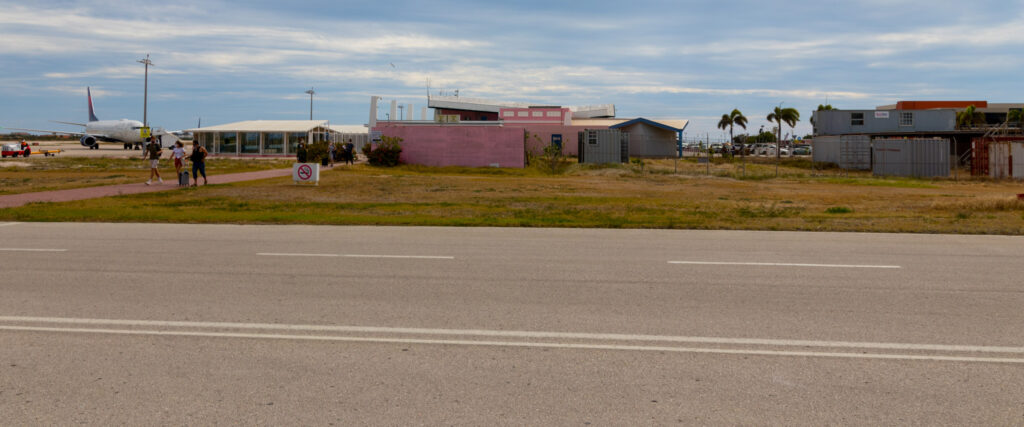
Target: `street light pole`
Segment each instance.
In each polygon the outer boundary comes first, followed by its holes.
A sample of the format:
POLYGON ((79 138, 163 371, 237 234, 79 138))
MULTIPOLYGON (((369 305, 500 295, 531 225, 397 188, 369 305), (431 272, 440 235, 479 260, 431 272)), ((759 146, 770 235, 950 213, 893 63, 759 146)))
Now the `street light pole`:
POLYGON ((313 96, 315 92, 312 87, 311 89, 304 92, 310 95, 310 119, 312 122, 313 118, 313 96))
POLYGON ((148 101, 148 67, 153 64, 148 53, 145 59, 137 60, 137 62, 145 65, 144 92, 144 111, 143 124, 148 127, 148 119, 147 115, 148 101))

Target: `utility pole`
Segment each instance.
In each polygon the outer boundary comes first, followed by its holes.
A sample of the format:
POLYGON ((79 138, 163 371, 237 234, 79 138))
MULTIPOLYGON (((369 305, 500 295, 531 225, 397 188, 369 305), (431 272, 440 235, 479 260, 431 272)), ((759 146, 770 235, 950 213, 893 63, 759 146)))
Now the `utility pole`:
POLYGON ((148 119, 147 115, 148 101, 148 67, 153 64, 148 53, 145 59, 137 60, 137 62, 145 65, 144 90, 144 113, 143 122, 144 126, 148 127, 148 119))
POLYGON ((313 121, 313 96, 315 92, 311 86, 311 89, 304 92, 310 95, 310 118, 309 120, 313 121))

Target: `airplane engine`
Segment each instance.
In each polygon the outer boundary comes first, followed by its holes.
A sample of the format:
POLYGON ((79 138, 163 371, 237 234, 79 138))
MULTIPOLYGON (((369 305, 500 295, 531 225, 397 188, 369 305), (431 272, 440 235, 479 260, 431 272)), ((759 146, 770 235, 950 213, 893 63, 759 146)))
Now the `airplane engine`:
POLYGON ((88 135, 84 135, 80 140, 81 145, 86 147, 90 147, 91 148, 97 144, 96 138, 93 137, 88 135))

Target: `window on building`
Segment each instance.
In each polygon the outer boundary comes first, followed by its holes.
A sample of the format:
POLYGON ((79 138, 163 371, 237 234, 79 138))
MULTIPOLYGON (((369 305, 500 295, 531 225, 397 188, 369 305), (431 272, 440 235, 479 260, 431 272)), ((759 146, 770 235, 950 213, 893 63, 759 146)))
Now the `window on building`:
POLYGON ((283 152, 284 133, 265 133, 264 136, 264 154, 279 154, 283 152))
POLYGON ((219 143, 218 149, 218 153, 231 154, 237 154, 237 133, 233 132, 226 132, 224 133, 220 133, 219 143))
POLYGON ((513 111, 503 111, 503 116, 508 117, 513 117, 515 114, 515 112, 513 111))
POLYGON ((539 111, 533 111, 532 114, 533 117, 543 117, 544 113, 545 112, 539 111))
POLYGON ((561 117, 561 111, 549 111, 546 113, 547 117, 561 117))
POLYGON ((529 117, 529 112, 527 111, 519 111, 517 114, 518 117, 529 117))
POLYGON ((899 126, 913 126, 913 112, 900 112, 899 117, 899 126))
POLYGON ((306 143, 307 137, 307 133, 303 132, 297 133, 288 133, 287 135, 288 153, 296 153, 297 147, 299 143, 306 143))
POLYGON ((248 132, 241 135, 240 140, 242 144, 241 147, 241 153, 246 154, 260 154, 260 134, 255 132, 248 132))
POLYGON ((598 137, 597 132, 588 132, 587 139, 588 144, 593 145, 599 144, 598 143, 598 137))
POLYGON ((860 126, 864 125, 864 113, 851 113, 851 125, 856 126, 860 126))

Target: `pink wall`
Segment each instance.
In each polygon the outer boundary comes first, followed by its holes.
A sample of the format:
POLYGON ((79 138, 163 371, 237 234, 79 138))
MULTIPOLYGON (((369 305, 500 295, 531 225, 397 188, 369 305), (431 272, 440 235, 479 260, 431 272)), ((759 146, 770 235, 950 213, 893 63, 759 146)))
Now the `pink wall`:
POLYGON ((608 127, 590 126, 572 126, 554 125, 531 123, 527 124, 513 123, 506 122, 505 126, 510 128, 515 127, 519 127, 530 133, 526 146, 531 152, 539 154, 547 146, 551 144, 551 136, 554 134, 562 134, 562 152, 566 155, 577 155, 578 147, 578 132, 588 128, 593 129, 605 129, 608 127), (540 141, 533 137, 538 136, 540 141))
POLYGON ((525 164, 525 159, 522 128, 491 126, 427 125, 406 126, 395 124, 385 124, 374 128, 386 136, 403 138, 402 145, 401 161, 408 164, 431 166, 452 166, 485 167, 496 164, 502 167, 522 168, 525 164))

